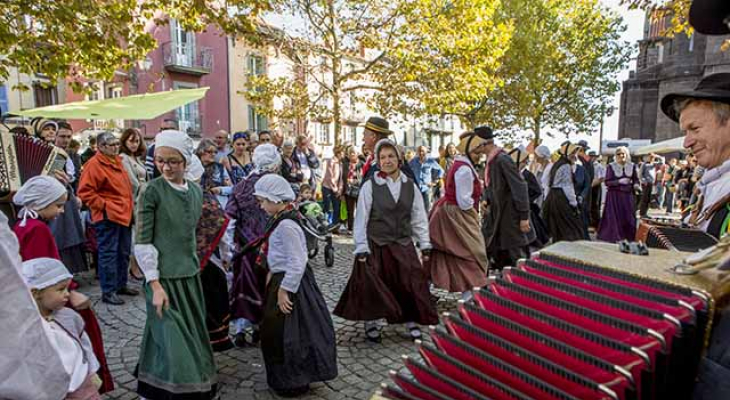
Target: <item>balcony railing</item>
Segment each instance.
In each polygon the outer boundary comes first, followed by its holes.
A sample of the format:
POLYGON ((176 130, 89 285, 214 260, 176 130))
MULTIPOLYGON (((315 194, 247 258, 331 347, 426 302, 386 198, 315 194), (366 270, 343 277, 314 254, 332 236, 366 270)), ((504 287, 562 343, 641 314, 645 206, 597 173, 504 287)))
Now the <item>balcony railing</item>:
POLYGON ((213 58, 212 49, 206 47, 198 48, 190 44, 183 44, 172 41, 162 44, 164 63, 165 68, 170 71, 190 74, 198 76, 208 74, 212 71, 213 65, 213 58))

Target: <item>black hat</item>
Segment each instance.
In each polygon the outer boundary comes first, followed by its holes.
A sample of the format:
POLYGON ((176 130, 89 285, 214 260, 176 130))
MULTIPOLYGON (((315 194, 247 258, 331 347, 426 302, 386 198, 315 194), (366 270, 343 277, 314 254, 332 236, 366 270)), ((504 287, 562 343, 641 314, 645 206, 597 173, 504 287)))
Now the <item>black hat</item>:
POLYGON ((689 14, 689 21, 696 31, 704 34, 713 35, 722 35, 730 33, 730 27, 727 25, 730 21, 730 1, 726 0, 694 0, 691 6, 689 14))
POLYGON ((591 157, 596 157, 599 155, 595 152, 597 151, 591 151, 587 154, 591 157))
POLYGON ((492 128, 489 127, 485 125, 481 125, 483 126, 479 126, 474 129, 474 134, 479 137, 485 140, 491 140, 495 138, 492 128))
POLYGON ((682 92, 667 94, 661 101, 661 108, 665 115, 676 122, 679 122, 679 115, 675 109, 675 101, 683 99, 692 99, 707 100, 715 102, 730 104, 730 73, 718 73, 706 77, 702 79, 693 91, 682 92))
POLYGON ((581 140, 576 144, 581 147, 585 150, 589 150, 590 148, 587 141, 585 140, 581 140))
POLYGON ((387 136, 393 133, 389 128, 389 122, 385 119, 381 117, 373 116, 368 119, 365 125, 365 129, 372 131, 380 135, 387 136))

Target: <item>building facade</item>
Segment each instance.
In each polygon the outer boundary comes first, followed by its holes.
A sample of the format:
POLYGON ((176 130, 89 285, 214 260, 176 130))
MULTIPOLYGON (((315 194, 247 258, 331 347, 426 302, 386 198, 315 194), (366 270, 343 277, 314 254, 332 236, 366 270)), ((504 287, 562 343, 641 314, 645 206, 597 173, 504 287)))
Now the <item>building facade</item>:
POLYGON ((654 142, 671 139, 681 135, 678 125, 662 113, 660 105, 661 98, 669 93, 693 89, 702 78, 710 74, 730 71, 730 52, 722 50, 721 46, 728 37, 710 37, 695 33, 690 36, 679 34, 671 38, 664 34, 669 27, 671 17, 654 13, 647 13, 643 39, 639 41, 639 53, 636 63, 636 70, 630 72, 629 79, 623 82, 619 114, 618 138, 648 139, 654 142))

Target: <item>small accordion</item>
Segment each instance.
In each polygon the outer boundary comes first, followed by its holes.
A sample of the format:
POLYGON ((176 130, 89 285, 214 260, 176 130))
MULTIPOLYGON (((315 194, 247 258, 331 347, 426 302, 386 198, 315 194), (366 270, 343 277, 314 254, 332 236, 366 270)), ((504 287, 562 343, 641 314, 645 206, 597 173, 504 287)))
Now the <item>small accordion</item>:
MULTIPOLYGON (((541 251, 534 259, 520 261, 517 267, 503 270, 503 276, 475 292, 473 300, 459 303, 456 313, 443 313, 440 326, 430 328, 430 341, 417 342, 419 357, 404 355, 405 370, 390 372, 392 382, 384 383, 374 398, 398 400, 472 400, 507 399, 529 400, 649 400, 690 398, 701 357, 710 333, 715 305, 712 294, 691 280, 655 278, 641 269, 643 265, 672 263, 682 258, 677 253, 665 251, 656 256, 636 257, 585 242, 557 243, 541 251), (620 267, 595 265, 595 260, 615 264, 620 267), (576 259, 575 253, 586 257, 576 259)), ((668 276, 667 268, 654 266, 651 272, 661 269, 668 276)))
POLYGON ((648 247, 665 249, 674 251, 691 252, 696 252, 711 247, 718 243, 717 239, 703 231, 698 229, 683 228, 675 224, 656 220, 642 219, 637 230, 636 241, 644 242, 648 247))
POLYGON ((16 134, 0 130, 0 193, 15 192, 29 179, 35 176, 49 174, 58 170, 63 171, 68 157, 65 151, 55 146, 46 143, 36 138, 21 134, 16 134))

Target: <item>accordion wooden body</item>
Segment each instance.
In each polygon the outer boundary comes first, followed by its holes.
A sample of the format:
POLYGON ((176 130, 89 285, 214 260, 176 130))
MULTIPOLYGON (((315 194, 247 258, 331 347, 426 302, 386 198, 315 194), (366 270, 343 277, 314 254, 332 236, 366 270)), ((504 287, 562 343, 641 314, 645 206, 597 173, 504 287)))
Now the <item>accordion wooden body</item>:
POLYGON ((692 252, 696 252, 708 248, 718 243, 717 239, 701 230, 695 229, 682 228, 675 224, 653 220, 642 219, 637 230, 636 241, 644 242, 649 248, 659 248, 677 251, 692 252))
POLYGON ((621 254, 614 245, 587 242, 557 243, 543 250, 531 260, 521 261, 517 267, 503 270, 503 276, 476 292, 470 302, 460 302, 455 312, 443 314, 440 326, 431 328, 431 341, 417 342, 419 357, 404 356, 405 368, 399 372, 391 371, 392 382, 383 384, 375 398, 406 400, 424 399, 431 400, 528 400, 633 400, 690 399, 699 363, 709 337, 717 301, 725 301, 726 294, 715 290, 716 272, 706 271, 696 276, 676 276, 668 270, 684 257, 680 253, 658 250, 648 257, 621 254))
POLYGON ((52 173, 57 170, 63 170, 68 156, 63 150, 55 146, 45 143, 38 139, 29 136, 0 131, 0 187, 0 193, 15 192, 29 179, 35 176, 52 173))

